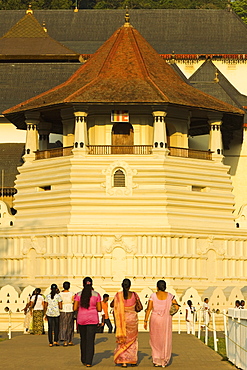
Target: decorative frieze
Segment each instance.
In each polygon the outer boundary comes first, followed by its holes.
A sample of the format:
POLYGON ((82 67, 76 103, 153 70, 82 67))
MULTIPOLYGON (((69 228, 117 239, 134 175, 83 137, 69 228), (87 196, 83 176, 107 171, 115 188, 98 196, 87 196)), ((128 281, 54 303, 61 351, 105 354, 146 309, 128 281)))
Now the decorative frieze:
POLYGON ((23 237, 16 237, 5 239, 0 237, 0 246, 6 246, 0 249, 0 262, 2 274, 0 280, 10 282, 20 278, 27 284, 33 281, 42 282, 49 284, 51 280, 63 278, 67 276, 77 283, 85 274, 99 277, 104 276, 109 283, 112 279, 119 281, 126 276, 138 277, 138 279, 165 278, 186 286, 189 281, 193 281, 194 286, 214 282, 221 286, 223 281, 234 284, 238 284, 247 278, 247 241, 211 235, 207 238, 201 237, 153 235, 125 235, 121 234, 105 235, 80 235, 57 235, 46 237, 32 235, 23 237))

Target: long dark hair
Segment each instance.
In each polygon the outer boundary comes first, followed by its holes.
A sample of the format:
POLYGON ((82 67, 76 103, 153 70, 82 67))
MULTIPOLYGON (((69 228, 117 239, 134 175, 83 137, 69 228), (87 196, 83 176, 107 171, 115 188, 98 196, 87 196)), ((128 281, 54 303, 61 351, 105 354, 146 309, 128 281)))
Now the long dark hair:
POLYGON ((51 287, 51 291, 50 296, 51 294, 51 298, 52 300, 57 293, 57 290, 58 288, 56 284, 52 284, 51 287))
POLYGON ((41 290, 40 288, 36 288, 34 292, 35 292, 35 297, 33 307, 34 308, 37 302, 38 296, 39 294, 40 296, 41 290))
POLYGON ((166 282, 164 280, 160 280, 157 282, 157 286, 158 290, 163 291, 167 290, 166 289, 166 282))
POLYGON ((128 299, 128 292, 131 286, 131 282, 130 280, 126 278, 126 280, 125 278, 122 282, 122 286, 123 290, 124 299, 128 299))
POLYGON ((93 282, 91 278, 89 277, 85 277, 83 280, 83 289, 81 293, 80 304, 81 307, 88 309, 90 304, 90 299, 92 295, 92 286, 93 282))

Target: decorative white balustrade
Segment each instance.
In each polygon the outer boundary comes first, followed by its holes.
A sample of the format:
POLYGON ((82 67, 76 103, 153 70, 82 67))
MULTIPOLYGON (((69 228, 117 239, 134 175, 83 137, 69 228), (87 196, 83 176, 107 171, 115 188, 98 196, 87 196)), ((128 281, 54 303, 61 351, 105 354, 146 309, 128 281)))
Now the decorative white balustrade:
POLYGON ((229 360, 238 368, 243 370, 247 370, 247 309, 238 309, 230 308, 228 311, 228 326, 229 330, 227 344, 227 355, 229 360))

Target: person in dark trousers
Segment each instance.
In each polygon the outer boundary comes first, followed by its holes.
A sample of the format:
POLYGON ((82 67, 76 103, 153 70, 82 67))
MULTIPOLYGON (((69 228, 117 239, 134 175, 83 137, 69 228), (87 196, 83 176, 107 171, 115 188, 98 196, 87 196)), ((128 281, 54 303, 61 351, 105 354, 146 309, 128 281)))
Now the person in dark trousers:
POLYGON ((58 346, 59 346, 58 340, 59 330, 59 325, 60 309, 62 309, 62 300, 61 296, 57 293, 58 288, 56 284, 52 284, 51 287, 51 293, 46 296, 44 306, 44 312, 46 315, 45 317, 48 321, 48 334, 49 346, 52 347, 53 345, 58 346), (54 334, 54 342, 53 339, 53 332, 54 334))
POLYGON ((81 362, 87 367, 91 367, 93 359, 94 353, 94 345, 95 337, 97 329, 99 322, 98 312, 102 312, 101 298, 100 294, 94 291, 92 284, 93 284, 91 277, 87 277, 83 279, 83 288, 81 292, 77 293, 74 299, 74 311, 78 311, 77 318, 77 322, 81 340, 80 346, 81 350, 81 362))
POLYGON ((104 314, 104 324, 102 327, 102 333, 104 330, 104 326, 106 324, 108 328, 108 333, 112 333, 113 327, 109 318, 108 309, 109 294, 105 294, 104 293, 102 302, 102 307, 104 314))

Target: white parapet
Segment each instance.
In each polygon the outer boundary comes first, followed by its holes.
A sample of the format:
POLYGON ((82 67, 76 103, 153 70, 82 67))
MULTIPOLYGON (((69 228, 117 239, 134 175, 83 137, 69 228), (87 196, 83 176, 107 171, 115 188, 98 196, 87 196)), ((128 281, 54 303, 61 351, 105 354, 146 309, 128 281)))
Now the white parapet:
POLYGON ((246 349, 247 333, 247 309, 230 308, 228 311, 228 323, 229 327, 228 346, 228 352, 227 350, 229 360, 237 367, 240 369, 245 370, 247 369, 247 353, 246 349))

